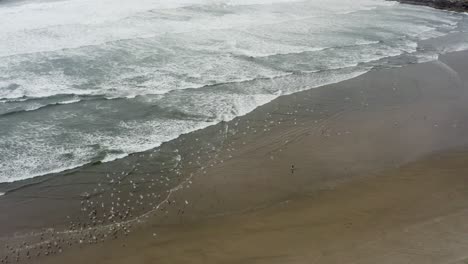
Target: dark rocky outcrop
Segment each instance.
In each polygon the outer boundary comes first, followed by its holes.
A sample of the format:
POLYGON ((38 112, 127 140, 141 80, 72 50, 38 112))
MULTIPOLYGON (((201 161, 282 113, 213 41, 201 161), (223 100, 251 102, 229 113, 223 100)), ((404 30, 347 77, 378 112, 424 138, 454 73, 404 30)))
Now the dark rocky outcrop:
POLYGON ((434 8, 448 10, 462 12, 468 12, 468 0, 396 0, 399 2, 409 4, 422 5, 429 6, 434 8))

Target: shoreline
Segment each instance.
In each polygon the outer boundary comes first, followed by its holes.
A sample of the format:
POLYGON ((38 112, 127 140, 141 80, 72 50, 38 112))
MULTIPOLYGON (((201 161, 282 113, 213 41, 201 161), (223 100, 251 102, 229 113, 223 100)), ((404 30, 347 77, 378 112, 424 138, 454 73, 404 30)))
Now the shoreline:
MULTIPOLYGON (((197 129, 179 135, 167 141, 162 142, 161 145, 148 149, 143 149, 135 152, 125 153, 121 156, 109 159, 104 158, 100 160, 95 160, 79 165, 61 168, 47 172, 31 176, 15 178, 16 180, 0 182, 0 191, 5 191, 5 193, 23 187, 22 182, 25 186, 53 175, 58 175, 67 174, 80 169, 105 163, 117 161, 121 160, 133 155, 137 155, 143 153, 147 153, 159 149, 162 144, 171 144, 171 141, 177 141, 179 137, 196 132, 200 130, 203 130, 209 127, 232 121, 232 119, 244 117, 245 113, 240 115, 236 116, 229 120, 217 121, 217 123, 212 123, 197 129), (14 188, 7 189, 10 186, 14 186, 14 188)), ((321 80, 322 82, 294 92, 293 93, 301 92, 305 90, 318 88, 319 87, 331 85, 351 79, 371 71, 372 70, 363 70, 361 71, 355 70, 344 73, 336 80, 332 78, 330 80, 323 78, 328 81, 321 80)), ((208 88, 212 89, 218 86, 222 86, 235 84, 241 86, 245 83, 252 82, 271 82, 277 85, 276 82, 281 83, 287 83, 287 79, 285 79, 291 75, 286 75, 282 76, 278 76, 271 78, 266 77, 231 83, 226 83, 211 85, 207 85, 201 88, 187 88, 190 89, 197 89, 208 88)), ((278 98, 278 97, 290 95, 292 93, 287 93, 285 94, 281 94, 273 99, 261 105, 257 105, 254 110, 247 112, 247 114, 253 111, 257 108, 278 98)), ((354 67, 346 67, 342 70, 348 70, 354 67)), ((312 77, 305 77, 306 80, 312 77)))
MULTIPOLYGON (((418 44, 421 48, 408 53, 406 51, 396 55, 391 55, 375 60, 371 60, 369 66, 367 62, 352 65, 341 68, 337 78, 330 78, 319 75, 310 74, 309 78, 304 77, 298 85, 302 89, 297 89, 294 91, 285 91, 278 96, 283 96, 292 93, 315 88, 348 80, 365 73, 371 71, 381 68, 399 67, 403 65, 424 62, 432 60, 438 56, 433 54, 452 52, 467 49, 463 43, 466 34, 461 27, 463 23, 458 21, 460 32, 446 32, 440 36, 435 36, 428 39, 424 38, 420 39, 418 44), (427 52, 421 52, 419 51, 432 50, 437 53, 427 52), (400 60, 406 61, 400 65, 400 60), (406 58, 407 55, 412 58, 406 58)), ((90 159, 84 163, 67 166, 58 166, 46 172, 27 174, 22 175, 19 177, 14 173, 3 178, 4 182, 0 182, 0 191, 7 192, 6 188, 9 186, 19 186, 23 181, 28 185, 31 179, 63 174, 84 168, 95 164, 104 163, 115 160, 113 159, 106 160, 108 152, 103 155, 90 159)), ((206 85, 196 90, 202 90, 206 88, 214 93, 216 89, 208 89, 217 87, 231 89, 241 89, 245 82, 259 83, 267 89, 268 86, 277 86, 281 87, 288 86, 291 81, 288 74, 284 76, 278 76, 271 78, 266 77, 262 78, 248 79, 237 83, 236 87, 229 87, 231 83, 224 84, 206 85)), ((132 150, 136 152, 123 152, 122 156, 116 159, 120 159, 129 155, 147 152, 159 147, 159 145, 153 145, 158 147, 147 149, 147 148, 132 150)), ((161 145, 175 139, 182 134, 174 134, 178 136, 162 141, 161 145)), ((238 117, 242 116, 259 106, 258 106, 242 112, 238 117)), ((328 71, 333 72, 337 69, 324 70, 326 75, 330 75, 328 71)), ((210 127, 219 121, 212 122, 207 121, 210 127)), ((204 125, 194 130, 203 129, 207 127, 204 125)), ((261 103, 269 102, 275 99, 269 99, 261 103)), ((378 41, 371 41, 371 43, 378 43, 378 41)), ((56 162, 61 164, 61 161, 56 162)))
MULTIPOLYGON (((0 217, 0 237, 40 230, 53 226, 58 230, 73 231, 58 241, 73 241, 71 246, 60 246, 66 252, 81 248, 92 250, 115 242, 124 243, 126 237, 132 237, 133 231, 154 226, 165 231, 182 223, 195 224, 221 215, 235 217, 303 195, 310 195, 352 184, 359 179, 394 169, 425 158, 431 154, 468 146, 468 108, 467 104, 468 50, 442 55, 438 61, 372 71, 350 80, 280 97, 244 116, 184 135, 163 145, 158 149, 131 155, 121 160, 91 165, 65 173, 47 176, 31 180, 29 184, 0 198, 0 210, 10 213, 0 217), (133 221, 131 227, 124 224, 112 240, 106 240, 115 235, 104 232, 93 235, 105 242, 97 245, 88 236, 95 226, 116 224, 120 221, 133 221), (110 207, 117 207, 115 197, 128 202, 123 208, 109 214, 110 207), (153 211, 136 225, 132 219, 148 210, 153 211), (298 169, 293 173, 289 172, 292 164, 298 169)), ((51 241, 57 237, 46 230, 30 239, 30 243, 44 236, 51 241)), ((47 263, 48 258, 38 259, 47 263)), ((21 242, 12 240, 11 245, 21 242)))

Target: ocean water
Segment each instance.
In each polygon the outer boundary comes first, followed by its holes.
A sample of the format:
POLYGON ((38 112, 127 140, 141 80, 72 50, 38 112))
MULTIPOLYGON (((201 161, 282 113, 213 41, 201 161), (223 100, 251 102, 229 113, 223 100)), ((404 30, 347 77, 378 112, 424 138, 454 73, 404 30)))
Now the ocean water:
POLYGON ((468 26, 467 15, 399 4, 382 0, 164 0, 27 0, 0 2, 0 182, 9 182, 61 171, 97 161, 108 161, 153 148, 182 134, 243 115, 280 96, 352 78, 378 67, 390 67, 437 59, 437 54, 467 47, 468 39, 465 33, 468 26), (425 41, 451 35, 451 41, 439 41, 440 45, 420 45, 425 41))

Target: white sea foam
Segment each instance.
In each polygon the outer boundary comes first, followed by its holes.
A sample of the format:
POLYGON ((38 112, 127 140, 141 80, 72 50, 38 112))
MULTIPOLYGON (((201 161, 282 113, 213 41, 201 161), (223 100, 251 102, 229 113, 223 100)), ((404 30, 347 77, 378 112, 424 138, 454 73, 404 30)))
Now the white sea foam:
MULTIPOLYGON (((377 43, 381 40, 361 38, 354 27, 358 28, 377 27, 370 34, 391 44, 395 37, 420 35, 424 31, 425 37, 440 35, 434 26, 389 21, 389 17, 379 20, 365 12, 356 19, 354 15, 335 15, 344 11, 364 11, 371 7, 385 7, 391 4, 376 0, 342 1, 338 4, 311 1, 304 3, 290 3, 274 6, 268 1, 160 1, 140 0, 142 5, 123 1, 107 10, 105 1, 69 1, 29 3, 0 9, 0 23, 8 26, 0 28, 0 56, 9 56, 0 61, 0 70, 4 74, 0 80, 0 98, 45 97, 61 94, 92 95, 105 95, 109 97, 131 97, 148 94, 163 94, 176 89, 195 88, 210 84, 279 76, 284 74, 266 67, 239 59, 231 55, 243 55, 251 57, 264 57, 285 54, 320 51, 329 48, 344 45, 367 45, 377 43), (144 60, 150 55, 155 60, 159 59, 163 63, 149 64, 144 60), (263 7, 243 7, 238 5, 267 4, 263 7), (127 55, 121 51, 132 51, 133 57, 127 55), (340 30, 347 34, 329 34, 340 30), (87 72, 90 66, 99 71, 87 72), (1 23, 2 19, 17 23, 1 23), (57 51, 50 53, 40 53, 40 51, 57 51), (192 8, 209 3, 202 8, 192 8), (77 67, 71 73, 69 67, 77 67), (82 7, 83 13, 75 12, 82 7), (112 65, 102 63, 110 60, 112 65), (88 82, 97 83, 90 86, 88 82)), ((444 18, 442 25, 456 27, 457 18, 444 18)), ((391 51, 381 56, 390 56, 395 53, 391 51)), ((403 9, 399 12, 417 13, 403 9)))
POLYGON ((325 10, 321 1, 310 1, 306 14, 301 13, 293 17, 276 13, 262 11, 268 9, 271 4, 277 2, 295 2, 286 0, 270 1, 248 0, 184 0, 138 0, 138 2, 127 0, 114 1, 108 0, 95 1, 87 0, 81 1, 73 0, 65 1, 41 2, 32 2, 22 5, 0 7, 0 56, 58 50, 66 48, 77 48, 82 46, 97 45, 112 41, 136 38, 162 36, 168 33, 179 33, 237 27, 243 27, 274 23, 318 15, 331 15, 354 11, 365 10, 372 7, 389 5, 383 1, 373 0, 345 1, 333 0, 327 1, 325 10), (220 10, 225 10, 229 7, 243 5, 264 5, 268 8, 253 10, 249 13, 233 13, 214 19, 208 14, 194 13, 193 9, 180 9, 184 7, 198 5, 216 6, 220 5, 220 10), (165 17, 184 17, 186 20, 166 20, 165 17))
POLYGON ((66 104, 71 104, 76 103, 81 101, 81 99, 73 99, 69 100, 63 101, 56 103, 59 104, 63 105, 66 104))

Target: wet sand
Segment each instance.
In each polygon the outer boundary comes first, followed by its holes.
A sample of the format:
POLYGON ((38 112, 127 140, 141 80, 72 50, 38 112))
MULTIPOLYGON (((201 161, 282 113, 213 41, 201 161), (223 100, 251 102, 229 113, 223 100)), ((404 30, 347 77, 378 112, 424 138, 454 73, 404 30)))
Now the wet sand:
POLYGON ((44 263, 246 263, 445 263, 466 263, 468 259, 468 175, 468 151, 464 150, 435 155, 416 162, 363 179, 340 185, 335 188, 318 192, 297 194, 282 202, 254 212, 208 219, 194 223, 182 223, 164 228, 156 226, 145 226, 126 239, 113 241, 91 248, 71 251, 44 263))
MULTIPOLYGON (((457 52, 441 56, 439 61, 390 69, 376 70, 347 81, 279 98, 240 118, 183 136, 152 151, 136 154, 119 161, 103 164, 95 164, 68 172, 0 186, 0 192, 7 192, 0 199, 0 218, 0 232, 2 239, 20 251, 19 261, 38 263, 336 263, 454 263, 465 260, 468 250, 466 212, 467 206, 468 136, 468 52, 457 52), (26 258, 25 245, 19 244, 23 238, 31 244, 46 240, 58 244, 29 250, 40 257, 26 258), (100 225, 118 227, 118 231, 98 229, 100 225), (26 234, 35 231, 33 235, 12 239, 14 233, 26 234), (55 229, 37 233, 47 227, 55 229), (150 210, 144 217, 134 218, 150 210)), ((17 253, 7 248, 10 259, 17 253)))

